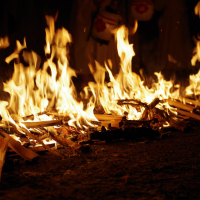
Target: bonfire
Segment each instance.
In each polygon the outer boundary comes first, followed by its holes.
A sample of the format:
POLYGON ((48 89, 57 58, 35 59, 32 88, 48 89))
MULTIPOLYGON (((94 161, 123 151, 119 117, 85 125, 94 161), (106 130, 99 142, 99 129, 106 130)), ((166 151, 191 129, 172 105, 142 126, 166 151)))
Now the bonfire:
MULTIPOLYGON (((11 149, 25 159, 31 161, 39 156, 35 151, 47 150, 58 156, 62 156, 56 150, 60 145, 65 146, 69 146, 75 151, 82 149, 89 143, 99 140, 114 139, 125 137, 126 131, 134 137, 135 131, 139 129, 138 134, 143 129, 150 134, 154 134, 161 137, 168 132, 169 128, 174 128, 182 131, 192 126, 193 122, 200 120, 199 110, 200 104, 197 98, 200 92, 199 85, 200 71, 195 75, 190 75, 190 84, 183 92, 178 84, 174 85, 173 80, 165 81, 161 73, 156 72, 156 80, 152 81, 152 84, 147 86, 141 76, 133 72, 131 66, 132 58, 134 55, 133 45, 128 42, 128 30, 125 26, 121 26, 115 33, 121 68, 119 74, 114 76, 111 71, 112 64, 109 60, 110 66, 102 66, 96 62, 96 69, 89 65, 90 70, 93 75, 95 82, 90 82, 79 95, 71 78, 76 76, 76 71, 69 66, 68 55, 68 44, 72 43, 72 38, 68 31, 64 28, 55 30, 55 19, 51 16, 46 16, 46 20, 48 27, 45 29, 46 33, 46 44, 44 48, 46 59, 42 67, 37 66, 39 57, 36 52, 30 52, 26 50, 26 40, 21 44, 18 40, 16 43, 16 49, 5 61, 10 64, 14 59, 14 72, 11 79, 4 83, 4 90, 10 94, 10 101, 0 101, 0 113, 1 117, 0 128, 0 148, 0 168, 2 168, 7 150, 11 149), (105 73, 109 74, 109 81, 105 82, 105 73), (112 131, 120 131, 120 137, 112 131), (22 60, 27 64, 27 66, 22 65, 22 60)), ((192 58, 193 66, 199 58, 199 42, 192 58)), ((0 47, 5 48, 9 46, 9 39, 6 37, 0 39, 0 47)))

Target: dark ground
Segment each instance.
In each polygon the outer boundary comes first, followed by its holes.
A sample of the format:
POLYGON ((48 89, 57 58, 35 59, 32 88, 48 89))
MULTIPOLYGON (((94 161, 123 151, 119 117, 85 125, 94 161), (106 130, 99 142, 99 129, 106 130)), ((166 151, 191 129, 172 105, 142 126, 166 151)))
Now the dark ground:
POLYGON ((28 163, 24 161, 18 162, 13 166, 7 161, 7 169, 4 168, 2 176, 2 183, 0 183, 0 193, 1 199, 69 199, 193 199, 200 199, 200 140, 199 127, 194 130, 187 132, 173 131, 171 135, 161 139, 134 141, 115 141, 109 144, 103 145, 91 145, 91 151, 88 153, 79 153, 75 156, 70 148, 60 149, 59 152, 65 155, 63 159, 46 152, 41 155, 37 163, 28 163))

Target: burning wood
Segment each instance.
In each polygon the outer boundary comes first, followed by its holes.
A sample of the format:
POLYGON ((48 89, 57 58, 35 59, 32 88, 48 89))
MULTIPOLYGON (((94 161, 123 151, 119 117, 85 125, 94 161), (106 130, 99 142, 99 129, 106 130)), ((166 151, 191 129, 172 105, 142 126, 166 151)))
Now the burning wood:
POLYGON ((32 122, 20 122, 23 124, 28 128, 32 128, 43 127, 51 126, 62 125, 62 120, 49 120, 51 121, 46 121, 32 122))
POLYGON ((19 155, 26 160, 32 161, 35 158, 39 156, 39 155, 32 151, 24 147, 17 141, 8 135, 7 133, 0 129, 0 134, 4 136, 6 139, 7 137, 8 142, 8 146, 19 155))
POLYGON ((15 52, 5 59, 7 63, 16 58, 20 59, 20 53, 22 50, 22 57, 30 66, 25 68, 21 63, 17 62, 14 67, 15 68, 12 79, 4 83, 4 91, 10 93, 10 102, 0 102, 0 133, 5 139, 0 141, 4 145, 0 148, 3 162, 6 149, 6 144, 24 159, 31 160, 38 157, 38 154, 24 147, 20 138, 25 137, 35 148, 38 144, 57 156, 61 156, 49 146, 47 139, 53 140, 54 144, 58 143, 62 145, 71 147, 74 151, 79 149, 83 146, 82 143, 98 139, 105 141, 124 138, 133 138, 143 136, 158 136, 167 127, 171 126, 179 130, 184 130, 189 124, 190 118, 200 120, 200 115, 194 112, 200 106, 200 102, 195 101, 187 98, 177 97, 177 91, 171 92, 173 88, 172 82, 165 81, 160 73, 155 73, 158 79, 150 88, 145 86, 139 75, 132 72, 131 67, 131 61, 134 54, 133 48, 128 41, 128 33, 126 28, 122 27, 117 31, 116 36, 118 51, 122 67, 118 75, 113 76, 110 69, 106 64, 105 69, 97 63, 94 71, 93 66, 89 66, 96 82, 87 84, 82 94, 87 101, 78 101, 77 92, 71 77, 76 76, 75 70, 69 67, 68 55, 66 50, 68 45, 71 41, 71 37, 67 30, 61 28, 55 32, 54 21, 53 17, 47 16, 46 19, 49 26, 46 30, 46 43, 45 48, 46 60, 42 68, 38 70, 37 61, 37 55, 33 52, 25 52, 26 44, 25 39, 23 45, 18 42, 15 52), (108 72, 110 80, 108 84, 104 79, 106 70, 108 72), (18 136, 21 144, 10 136, 18 136), (177 113, 185 118, 184 120, 179 118, 177 113), (95 109, 100 113, 94 113, 95 107, 100 109, 95 109))
POLYGON ((181 102, 174 101, 170 99, 167 100, 167 101, 170 106, 175 106, 173 107, 179 108, 183 110, 190 111, 188 112, 193 112, 193 111, 195 108, 195 106, 191 105, 185 104, 181 102))
POLYGON ((70 140, 71 139, 64 138, 58 135, 58 134, 56 130, 52 128, 48 128, 48 131, 51 136, 55 141, 64 146, 69 146, 74 150, 78 150, 80 147, 80 145, 70 140))

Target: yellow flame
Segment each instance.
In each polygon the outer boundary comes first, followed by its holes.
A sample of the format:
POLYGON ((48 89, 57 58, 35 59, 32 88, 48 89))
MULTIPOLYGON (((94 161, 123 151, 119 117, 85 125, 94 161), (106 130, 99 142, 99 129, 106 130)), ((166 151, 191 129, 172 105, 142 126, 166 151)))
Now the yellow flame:
MULTIPOLYGON (((52 107, 57 109, 60 113, 76 115, 75 123, 70 123, 75 126, 75 124, 81 127, 83 124, 91 126, 93 125, 87 120, 96 120, 93 111, 94 106, 90 101, 90 106, 84 110, 84 106, 82 102, 76 102, 76 90, 72 81, 72 76, 76 76, 75 71, 69 67, 68 57, 68 51, 67 47, 68 43, 71 43, 71 36, 65 28, 59 29, 55 32, 54 17, 46 16, 48 27, 46 30, 46 38, 45 53, 51 55, 44 63, 42 68, 39 69, 40 57, 34 52, 25 52, 26 44, 25 38, 23 46, 18 40, 16 49, 13 54, 6 58, 7 63, 16 58, 19 59, 14 64, 14 72, 11 80, 4 83, 4 91, 10 93, 11 98, 7 108, 17 120, 23 120, 20 118, 34 113, 37 118, 36 113, 40 112, 52 107), (24 60, 29 66, 27 67, 20 63, 19 53, 23 50, 22 55, 24 60)), ((6 106, 2 107, 6 110, 6 106)))
MULTIPOLYGON (((14 65, 14 72, 11 80, 4 83, 4 90, 10 93, 10 100, 9 104, 5 102, 0 102, 0 113, 6 121, 23 121, 22 117, 32 114, 36 115, 34 120, 44 120, 45 116, 38 117, 36 113, 52 108, 56 108, 60 114, 66 115, 70 117, 69 125, 83 127, 93 126, 91 121, 96 121, 93 111, 95 106, 102 106, 107 114, 123 115, 127 114, 128 119, 133 119, 137 120, 142 118, 145 108, 143 107, 138 108, 130 105, 119 105, 117 100, 122 99, 130 99, 137 100, 148 105, 156 98, 162 100, 172 98, 177 98, 180 94, 180 85, 174 85, 172 80, 165 81, 161 73, 156 72, 157 81, 153 81, 151 87, 146 86, 143 79, 137 74, 132 71, 132 58, 135 54, 133 49, 133 45, 129 44, 128 37, 129 33, 126 27, 122 26, 116 31, 115 36, 117 46, 118 54, 120 58, 120 73, 114 76, 110 70, 114 67, 110 60, 105 62, 105 66, 101 66, 98 62, 95 61, 96 66, 94 69, 90 63, 89 66, 90 70, 94 77, 95 82, 89 82, 88 86, 84 88, 85 93, 85 97, 89 100, 87 105, 76 100, 77 96, 76 89, 72 81, 72 77, 76 75, 75 71, 69 65, 68 56, 68 44, 72 42, 71 36, 66 29, 62 28, 55 31, 55 18, 46 15, 47 26, 46 30, 46 44, 44 50, 47 57, 41 69, 40 66, 41 58, 34 52, 27 52, 25 38, 23 44, 17 41, 16 48, 13 54, 6 58, 7 63, 14 59, 17 59, 14 65), (23 59, 28 65, 28 67, 20 63, 20 58, 19 53, 23 51, 22 55, 23 59), (109 82, 105 82, 106 72, 109 76, 109 82)), ((196 75, 190 75, 191 84, 186 91, 187 95, 199 94, 199 83, 200 72, 196 75)), ((170 109, 169 105, 160 103, 156 106, 161 109, 170 109)), ((200 56, 196 55, 192 63, 196 63, 200 56)), ((173 58, 169 57, 171 61, 175 62, 173 58)))
POLYGON ((0 38, 0 49, 2 49, 3 47, 3 49, 8 47, 10 44, 9 45, 9 40, 8 36, 3 37, 5 38, 0 38))

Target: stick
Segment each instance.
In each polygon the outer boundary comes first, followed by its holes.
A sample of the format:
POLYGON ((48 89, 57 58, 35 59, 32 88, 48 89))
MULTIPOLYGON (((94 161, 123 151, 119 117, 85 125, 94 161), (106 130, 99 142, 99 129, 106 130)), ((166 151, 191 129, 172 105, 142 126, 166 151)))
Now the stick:
POLYGON ((137 106, 141 107, 139 106, 147 107, 147 104, 146 103, 142 103, 141 101, 134 99, 126 99, 122 100, 117 100, 117 104, 120 105, 129 105, 135 107, 139 107, 137 106), (136 103, 131 103, 134 102, 136 103))
POLYGON ((28 129, 24 127, 24 128, 21 129, 29 136, 27 137, 29 137, 35 140, 50 152, 55 155, 58 156, 62 157, 60 154, 53 150, 48 146, 43 143, 43 141, 42 141, 37 137, 31 133, 28 129))
POLYGON ((143 120, 122 120, 119 124, 121 128, 122 125, 126 125, 131 126, 131 125, 136 126, 141 126, 145 125, 145 126, 149 125, 152 120, 145 121, 143 120))
POLYGON ((119 124, 121 120, 116 121, 114 120, 109 120, 107 121, 101 121, 101 126, 108 127, 109 123, 110 124, 112 128, 113 127, 119 128, 119 124))
POLYGON ((155 98, 148 106, 150 110, 154 108, 160 101, 159 98, 155 98))
POLYGON ((200 102, 186 98, 180 97, 179 96, 179 100, 184 101, 188 103, 190 103, 196 106, 200 106, 200 102))
POLYGON ((36 122, 20 122, 22 123, 28 128, 33 128, 42 127, 53 126, 58 125, 62 125, 62 120, 59 119, 59 120, 42 121, 36 122))
MULTIPOLYGON (((95 117, 99 120, 121 120, 124 116, 119 115, 105 114, 94 114, 95 117)), ((69 114, 68 113, 64 114, 66 113, 60 113, 60 114, 52 112, 48 112, 47 114, 49 115, 53 115, 59 117, 67 117, 65 118, 69 117, 69 114)), ((77 114, 75 113, 72 114, 76 117, 77 114)))
POLYGON ((167 100, 167 101, 170 106, 173 106, 177 108, 182 108, 180 109, 186 110, 191 112, 196 108, 194 106, 185 104, 181 102, 174 101, 170 99, 167 100))
POLYGON ((122 120, 124 116, 116 115, 101 114, 94 114, 97 119, 101 121, 102 120, 106 120, 104 121, 109 120, 122 120))
POLYGON ((39 116, 47 113, 47 111, 43 111, 43 112, 36 113, 35 115, 34 115, 34 114, 29 115, 22 118, 24 120, 32 119, 33 121, 34 117, 36 115, 37 116, 39 116))
POLYGON ((174 119, 170 116, 169 115, 168 120, 169 122, 171 126, 172 126, 176 129, 183 131, 184 131, 184 130, 186 127, 186 123, 184 122, 178 121, 174 119))
POLYGON ((176 112, 182 115, 193 118, 199 120, 200 120, 200 115, 199 115, 192 113, 181 110, 173 110, 176 112))
POLYGON ((32 161, 35 158, 39 156, 38 154, 24 147, 17 141, 11 137, 5 132, 1 129, 0 130, 0 134, 4 136, 6 139, 7 137, 8 142, 8 146, 13 150, 19 155, 26 160, 32 161))
POLYGON ((55 155, 58 156, 62 157, 60 154, 53 150, 49 147, 44 144, 43 141, 42 141, 37 137, 30 132, 27 128, 28 127, 21 127, 21 128, 16 126, 14 123, 10 122, 9 122, 14 128, 15 130, 16 128, 17 132, 21 132, 21 131, 25 133, 27 136, 28 134, 28 137, 33 139, 35 140, 50 152, 55 155))
POLYGON ((49 133, 55 141, 56 141, 60 144, 64 146, 70 146, 73 150, 77 150, 81 147, 80 146, 79 144, 72 141, 68 139, 61 137, 57 135, 57 131, 51 127, 48 128, 49 133))

